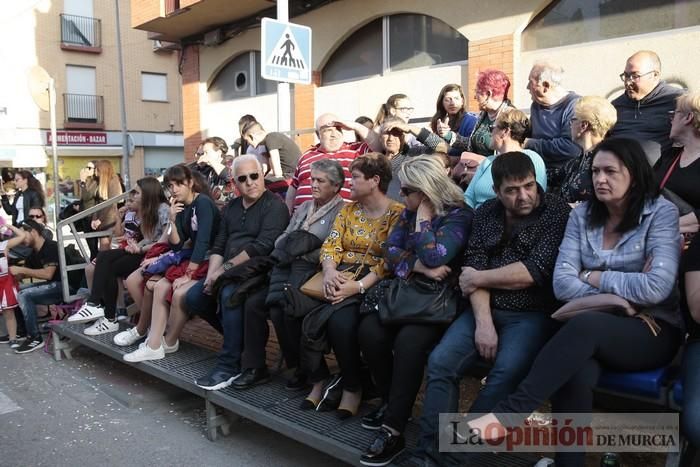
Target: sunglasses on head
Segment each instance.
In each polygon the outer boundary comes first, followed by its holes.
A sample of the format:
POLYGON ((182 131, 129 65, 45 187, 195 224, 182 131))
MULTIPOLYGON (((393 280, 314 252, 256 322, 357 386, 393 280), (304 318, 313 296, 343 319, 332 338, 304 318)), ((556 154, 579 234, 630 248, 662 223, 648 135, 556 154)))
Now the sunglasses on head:
POLYGON ((420 192, 420 190, 414 188, 406 187, 401 187, 400 190, 400 195, 404 197, 408 197, 410 195, 414 193, 420 192))
POLYGON ((259 179, 260 175, 258 172, 254 172, 246 175, 241 175, 235 178, 241 184, 246 182, 248 178, 249 177, 252 181, 256 181, 259 179))

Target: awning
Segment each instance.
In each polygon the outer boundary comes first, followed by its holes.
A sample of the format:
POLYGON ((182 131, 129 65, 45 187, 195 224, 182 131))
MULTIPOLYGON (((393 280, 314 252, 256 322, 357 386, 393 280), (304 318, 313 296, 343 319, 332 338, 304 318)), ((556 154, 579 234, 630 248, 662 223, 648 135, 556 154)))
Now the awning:
POLYGON ((47 155, 42 146, 0 146, 0 167, 23 168, 46 167, 47 163, 47 155))
MULTIPOLYGON (((122 156, 122 146, 57 146, 57 153, 59 157, 67 156, 90 157, 94 156, 95 158, 102 157, 107 157, 122 156)), ((45 154, 52 158, 52 150, 51 146, 45 146, 45 154)))

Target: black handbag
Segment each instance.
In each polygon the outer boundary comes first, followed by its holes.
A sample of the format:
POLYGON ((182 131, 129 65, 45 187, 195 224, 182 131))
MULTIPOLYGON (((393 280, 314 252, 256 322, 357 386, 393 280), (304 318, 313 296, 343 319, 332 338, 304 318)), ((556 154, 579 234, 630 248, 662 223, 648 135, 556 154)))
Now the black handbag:
POLYGON ((441 282, 432 280, 421 274, 413 274, 407 279, 397 277, 379 284, 379 286, 384 286, 383 296, 377 305, 377 309, 380 321, 384 324, 450 324, 458 314, 459 291, 451 281, 441 282))

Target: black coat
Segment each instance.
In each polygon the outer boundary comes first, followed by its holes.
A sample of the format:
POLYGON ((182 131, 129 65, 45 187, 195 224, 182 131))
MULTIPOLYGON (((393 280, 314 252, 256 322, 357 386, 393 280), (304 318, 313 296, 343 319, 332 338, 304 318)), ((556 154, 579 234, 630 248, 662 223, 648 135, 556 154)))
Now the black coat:
POLYGON ((14 197, 11 204, 7 195, 2 195, 1 200, 2 206, 6 213, 12 216, 12 225, 19 226, 17 221, 18 211, 16 207, 20 193, 24 199, 23 209, 24 215, 24 220, 28 219, 30 209, 35 208, 43 208, 43 203, 38 193, 32 189, 28 189, 23 192, 17 192, 14 197))
POLYGON ((322 245, 323 241, 307 231, 300 230, 292 232, 284 238, 271 254, 278 262, 272 270, 270 277, 270 285, 266 305, 279 305, 285 307, 286 303, 286 297, 284 291, 287 286, 298 290, 318 269, 318 263, 311 263, 299 257, 317 249, 322 245))

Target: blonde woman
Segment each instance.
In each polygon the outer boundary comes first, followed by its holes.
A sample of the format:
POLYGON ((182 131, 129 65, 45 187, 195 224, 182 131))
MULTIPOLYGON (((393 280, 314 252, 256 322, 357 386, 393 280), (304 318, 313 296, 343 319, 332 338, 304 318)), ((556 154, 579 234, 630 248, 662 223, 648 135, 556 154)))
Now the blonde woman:
MULTIPOLYGON (((405 208, 386 242, 384 259, 387 270, 403 279, 415 273, 440 283, 456 281, 460 271, 459 262, 469 234, 473 212, 464 202, 462 190, 446 175, 443 162, 436 156, 423 155, 408 160, 401 167, 398 174, 405 208)), ((359 329, 360 348, 383 400, 379 408, 362 419, 362 426, 368 429, 379 430, 376 438, 362 456, 361 463, 368 465, 385 465, 400 453, 405 443, 402 435, 412 411, 412 407, 423 380, 423 373, 429 352, 442 336, 446 326, 426 323, 422 324, 384 325, 376 313, 369 313, 362 319, 359 329)))
POLYGON ((593 195, 593 189, 591 175, 591 163, 596 146, 602 141, 615 124, 617 120, 617 113, 612 104, 602 97, 596 96, 586 96, 579 99, 574 108, 574 115, 571 119, 571 139, 582 149, 579 157, 572 159, 562 166, 549 172, 548 177, 550 191, 557 193, 568 203, 576 203, 589 200, 593 195))
MULTIPOLYGON (((106 160, 100 160, 95 163, 95 178, 97 187, 95 195, 95 204, 98 204, 121 194, 122 194, 122 188, 119 180, 110 161, 106 160)), ((101 210, 94 214, 91 223, 91 228, 96 231, 109 229, 115 226, 118 219, 118 212, 117 205, 114 204, 101 210)), ((110 249, 111 243, 111 236, 99 237, 99 250, 102 251, 110 249)))

